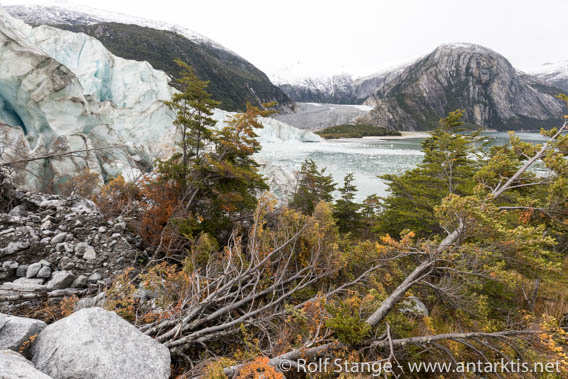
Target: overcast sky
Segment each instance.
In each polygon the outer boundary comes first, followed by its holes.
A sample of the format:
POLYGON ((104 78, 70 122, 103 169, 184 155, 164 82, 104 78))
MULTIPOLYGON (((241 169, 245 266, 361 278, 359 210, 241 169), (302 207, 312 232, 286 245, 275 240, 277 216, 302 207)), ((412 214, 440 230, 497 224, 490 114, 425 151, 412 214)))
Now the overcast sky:
MULTIPOLYGON (((369 74, 427 53, 441 43, 452 42, 469 42, 484 45, 502 54, 518 68, 528 70, 543 63, 568 60, 565 25, 568 14, 568 0, 562 0, 365 0, 279 0, 96 0, 74 0, 75 3, 145 18, 156 19, 182 25, 204 35, 233 50, 271 76, 278 73, 284 76, 323 75, 345 72, 358 76, 369 74)), ((42 2, 37 0, 0 0, 4 4, 26 4, 42 2)))

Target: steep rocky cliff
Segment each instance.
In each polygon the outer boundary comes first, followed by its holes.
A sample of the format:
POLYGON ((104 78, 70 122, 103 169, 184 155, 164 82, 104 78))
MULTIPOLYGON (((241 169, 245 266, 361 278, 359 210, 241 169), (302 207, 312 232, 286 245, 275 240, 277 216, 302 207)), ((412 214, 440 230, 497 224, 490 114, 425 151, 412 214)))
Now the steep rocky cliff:
POLYGON ((465 109, 465 122, 479 126, 501 130, 516 129, 537 129, 558 123, 563 111, 562 103, 553 96, 561 90, 548 86, 532 77, 519 74, 503 56, 489 49, 474 44, 446 44, 439 47, 433 52, 410 66, 366 100, 365 104, 376 107, 364 118, 365 122, 395 130, 426 130, 435 127, 440 117, 455 109, 465 109))

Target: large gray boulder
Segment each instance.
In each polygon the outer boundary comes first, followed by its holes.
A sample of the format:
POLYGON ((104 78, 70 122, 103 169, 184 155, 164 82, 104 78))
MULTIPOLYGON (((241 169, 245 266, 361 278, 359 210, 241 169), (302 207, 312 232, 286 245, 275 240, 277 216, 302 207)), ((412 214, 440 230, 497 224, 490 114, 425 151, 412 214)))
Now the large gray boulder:
POLYGON ((51 279, 46 285, 47 289, 50 290, 63 289, 69 287, 75 279, 74 275, 68 271, 54 271, 51 279))
POLYGON ((32 336, 37 335, 47 326, 43 321, 32 319, 2 314, 0 314, 0 350, 4 350, 8 349, 16 351, 32 336))
POLYGON ((27 360, 20 354, 10 350, 2 350, 0 353, 0 379, 52 379, 48 376, 34 368, 33 364, 27 360))
POLYGON ((133 326, 114 313, 100 308, 88 308, 79 311, 50 325, 41 332, 31 349, 32 360, 38 369, 54 378, 113 379, 129 379, 133 378, 142 379, 146 378, 151 379, 170 378, 170 354, 167 348, 150 337, 145 335, 133 326))

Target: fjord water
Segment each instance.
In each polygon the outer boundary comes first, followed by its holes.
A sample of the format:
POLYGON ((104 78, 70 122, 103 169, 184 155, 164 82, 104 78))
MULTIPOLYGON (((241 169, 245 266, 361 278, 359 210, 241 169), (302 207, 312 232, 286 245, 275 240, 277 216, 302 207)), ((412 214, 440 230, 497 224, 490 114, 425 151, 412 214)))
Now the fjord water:
MULTIPOLYGON (((302 143, 297 141, 285 143, 264 144, 261 156, 270 161, 274 166, 278 166, 294 171, 299 170, 303 161, 310 158, 321 168, 325 168, 327 173, 332 175, 339 188, 343 183, 343 178, 347 173, 352 172, 358 189, 357 200, 361 201, 370 195, 386 196, 387 192, 387 187, 382 179, 376 177, 386 174, 400 174, 415 167, 422 161, 421 144, 424 138, 386 139, 370 138, 331 140, 314 143, 302 143)), ((489 132, 483 134, 492 145, 504 145, 510 140, 507 132, 489 132)), ((515 134, 525 141, 535 143, 543 143, 546 139, 537 133, 519 132, 515 134)))

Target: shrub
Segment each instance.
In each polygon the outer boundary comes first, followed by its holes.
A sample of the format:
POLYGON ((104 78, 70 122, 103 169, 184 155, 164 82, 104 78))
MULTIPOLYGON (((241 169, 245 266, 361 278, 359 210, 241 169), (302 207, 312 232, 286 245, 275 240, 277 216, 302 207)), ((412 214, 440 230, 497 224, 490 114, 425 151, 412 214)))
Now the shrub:
POLYGON ((64 196, 78 196, 90 199, 93 198, 100 187, 103 183, 100 174, 87 168, 85 168, 79 173, 62 184, 59 192, 64 196))
POLYGON ((142 214, 140 220, 139 235, 149 244, 167 252, 178 248, 182 237, 178 231, 176 226, 170 221, 175 217, 175 212, 180 208, 178 189, 170 183, 147 179, 142 184, 141 194, 142 198, 141 209, 142 214))
MULTIPOLYGON (((326 307, 331 316, 331 317, 326 320, 326 326, 334 331, 338 340, 348 345, 355 346, 361 343, 369 334, 371 330, 371 326, 361 318, 358 311, 359 307, 354 305, 352 300, 345 301, 347 302, 339 301, 334 305, 330 304, 326 307)), ((359 303, 356 299, 355 303, 359 303)))
POLYGON ((103 186, 97 194, 93 198, 93 200, 106 218, 113 218, 122 215, 122 216, 129 215, 136 213, 141 197, 141 191, 139 187, 136 183, 125 181, 122 175, 117 177, 118 178, 113 179, 103 186))
POLYGON ((269 365, 269 359, 266 357, 257 357, 256 359, 242 367, 236 379, 254 379, 258 378, 271 379, 281 379, 285 377, 282 374, 276 371, 273 367, 269 365))
POLYGON ((106 292, 106 299, 104 308, 110 311, 113 311, 123 318, 129 321, 135 321, 136 317, 134 295, 137 290, 130 279, 130 274, 134 269, 130 267, 116 277, 111 287, 106 292))

